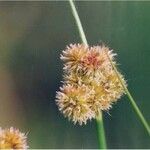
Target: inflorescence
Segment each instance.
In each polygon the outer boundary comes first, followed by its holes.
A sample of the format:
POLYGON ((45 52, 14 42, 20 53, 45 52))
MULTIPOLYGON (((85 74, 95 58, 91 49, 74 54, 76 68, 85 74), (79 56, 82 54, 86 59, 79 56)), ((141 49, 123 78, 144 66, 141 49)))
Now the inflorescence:
POLYGON ((20 132, 19 130, 12 127, 8 129, 4 129, 0 128, 0 149, 21 149, 25 150, 28 149, 26 138, 27 140, 27 138, 25 134, 20 132))
MULTIPOLYGON (((116 64, 114 57, 115 55, 112 50, 109 50, 109 48, 103 45, 101 46, 95 46, 91 47, 81 44, 72 44, 69 46, 67 46, 66 50, 63 51, 61 58, 64 62, 64 78, 63 85, 57 93, 56 98, 56 102, 58 106, 60 111, 67 117, 75 123, 79 123, 81 125, 86 124, 87 120, 91 120, 91 119, 96 117, 101 110, 107 111, 111 108, 113 103, 115 102, 125 93, 121 83, 117 75, 112 66, 111 62, 116 64)), ((122 75, 118 72, 120 77, 126 86, 126 83, 122 75)))

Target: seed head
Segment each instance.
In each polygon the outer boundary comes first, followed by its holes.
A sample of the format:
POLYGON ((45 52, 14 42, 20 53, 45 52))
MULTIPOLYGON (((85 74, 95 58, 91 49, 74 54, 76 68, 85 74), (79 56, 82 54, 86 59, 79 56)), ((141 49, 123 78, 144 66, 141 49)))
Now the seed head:
MULTIPOLYGON (((108 74, 103 74, 103 77, 96 80, 96 79, 91 81, 90 85, 93 90, 94 88, 95 94, 93 100, 92 110, 96 112, 96 114, 100 111, 98 110, 103 110, 107 111, 111 108, 113 103, 115 102, 123 95, 124 91, 124 90, 118 77, 114 71, 112 70, 108 70, 110 71, 106 73, 108 74)), ((126 83, 122 75, 119 72, 119 74, 122 79, 122 83, 123 81, 125 85, 126 83)))
MULTIPOLYGON (((86 123, 88 119, 95 118, 99 112, 99 111, 103 110, 107 111, 111 108, 113 103, 117 101, 125 92, 123 87, 117 75, 112 66, 112 63, 116 64, 114 57, 115 55, 112 50, 109 50, 109 48, 103 45, 101 46, 95 46, 91 47, 81 44, 75 44, 67 47, 67 49, 63 51, 61 58, 64 62, 64 82, 63 80, 64 87, 60 88, 60 92, 57 92, 56 100, 60 111, 67 117, 75 123, 80 123, 78 124, 86 123)), ((126 83, 122 75, 118 72, 119 75, 122 80, 125 86, 126 83)))
POLYGON ((111 49, 110 51, 109 48, 104 46, 95 46, 90 48, 89 49, 87 53, 82 60, 82 70, 86 70, 87 74, 89 75, 94 74, 98 71, 103 72, 104 69, 108 69, 111 68, 111 64, 108 58, 109 55, 109 57, 115 64, 114 60, 114 56, 117 54, 113 54, 111 49))
POLYGON ((91 95, 94 93, 89 88, 84 85, 81 86, 65 85, 61 88, 60 87, 60 92, 57 92, 56 98, 57 98, 56 102, 57 102, 59 109, 64 115, 64 116, 69 118, 69 120, 72 120, 76 125, 77 121, 81 126, 83 123, 86 124, 87 120, 92 118, 95 117, 95 113, 90 109, 91 106, 90 101, 91 95))
POLYGON ((0 127, 0 149, 21 149, 26 150, 28 148, 26 140, 27 138, 25 134, 20 132, 18 129, 14 129, 12 126, 10 129, 1 129, 0 127))
POLYGON ((71 45, 67 46, 66 50, 63 51, 62 54, 60 58, 65 62, 64 69, 65 70, 69 71, 70 73, 70 71, 79 69, 82 66, 80 66, 82 58, 85 56, 88 50, 88 47, 82 44, 69 44, 71 45))

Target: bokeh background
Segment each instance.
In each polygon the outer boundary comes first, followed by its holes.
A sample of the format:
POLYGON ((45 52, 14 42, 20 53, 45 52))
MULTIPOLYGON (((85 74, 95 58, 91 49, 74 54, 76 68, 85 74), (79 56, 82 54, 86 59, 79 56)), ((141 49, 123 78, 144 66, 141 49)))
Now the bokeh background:
MULTIPOLYGON (((31 148, 98 148, 98 143, 97 138, 95 121, 90 122, 85 126, 74 125, 62 116, 55 105, 55 94, 61 84, 62 76, 62 63, 59 58, 61 51, 65 48, 67 44, 74 43, 80 43, 80 39, 68 1, 30 2, 0 2, 0 3, 0 126, 4 128, 12 126, 18 128, 23 132, 28 132, 28 143, 31 148)), ((114 49, 118 54, 117 59, 121 70, 128 82, 129 87, 139 107, 150 124, 150 99, 150 44, 150 2, 117 2, 91 1, 78 2, 76 4, 88 41, 90 45, 97 44, 104 42, 114 49)), ((128 99, 124 96, 109 112, 104 114, 104 119, 108 148, 150 148, 150 139, 136 115, 128 99)))

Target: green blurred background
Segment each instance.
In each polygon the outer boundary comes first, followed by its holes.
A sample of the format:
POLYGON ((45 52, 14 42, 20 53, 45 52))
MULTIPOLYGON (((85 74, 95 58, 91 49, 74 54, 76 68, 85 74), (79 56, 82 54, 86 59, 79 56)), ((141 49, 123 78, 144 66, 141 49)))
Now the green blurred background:
MULTIPOLYGON (((61 84, 62 76, 62 63, 59 58, 61 51, 65 48, 67 44, 80 42, 79 34, 74 21, 68 1, 62 2, 57 1, 51 2, 1 2, 0 3, 0 127, 7 127, 14 126, 24 132, 28 132, 28 141, 30 148, 98 148, 98 144, 96 132, 96 125, 94 120, 85 126, 74 125, 62 116, 55 105, 55 94, 61 84)), ((150 2, 113 2, 109 1, 105 2, 100 1, 90 2, 76 2, 78 10, 88 41, 90 45, 96 44, 103 42, 107 44, 118 53, 117 59, 120 65, 119 66, 128 82, 129 88, 148 122, 150 123, 150 99, 150 44, 150 2)), ((113 108, 109 113, 104 113, 105 121, 104 119, 108 148, 150 148, 150 139, 133 110, 128 99, 124 96, 113 108)))

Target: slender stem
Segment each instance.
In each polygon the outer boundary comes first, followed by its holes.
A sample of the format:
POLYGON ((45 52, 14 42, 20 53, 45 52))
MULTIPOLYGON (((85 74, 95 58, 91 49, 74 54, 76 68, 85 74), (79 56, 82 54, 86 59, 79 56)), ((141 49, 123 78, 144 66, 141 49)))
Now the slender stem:
POLYGON ((110 62, 119 80, 122 85, 122 86, 124 89, 130 101, 130 102, 132 105, 134 109, 134 110, 137 114, 140 120, 144 126, 150 136, 150 128, 146 120, 138 107, 135 101, 130 92, 122 80, 122 79, 119 74, 117 68, 110 58, 109 57, 108 55, 107 55, 110 62))
POLYGON ((73 1, 74 0, 69 0, 69 1, 72 11, 74 17, 77 25, 81 40, 85 45, 89 45, 88 44, 83 28, 79 17, 77 10, 73 1))
POLYGON ((107 149, 106 143, 105 132, 103 122, 103 117, 102 112, 99 112, 99 114, 96 119, 97 124, 98 136, 99 143, 100 147, 100 149, 107 149))
POLYGON ((132 96, 127 88, 125 88, 126 93, 128 96, 132 105, 133 106, 135 111, 138 115, 140 119, 148 133, 150 136, 150 127, 144 117, 137 105, 134 100, 132 96))
MULTIPOLYGON (((88 43, 83 29, 78 13, 74 3, 73 0, 69 0, 69 1, 72 11, 74 17, 77 25, 81 40, 85 45, 88 45, 88 43)), ((102 116, 102 112, 100 112, 96 119, 98 131, 99 147, 105 149, 106 149, 105 133, 104 128, 102 116)))

